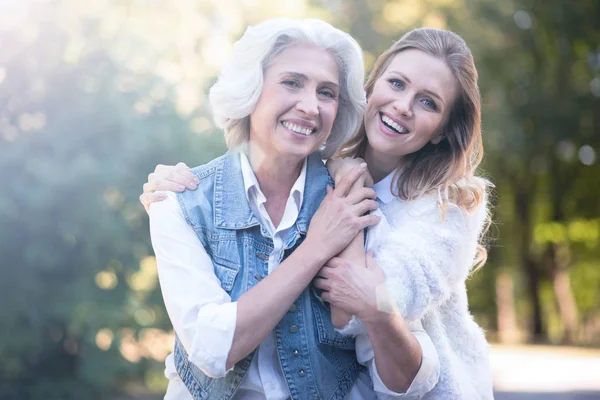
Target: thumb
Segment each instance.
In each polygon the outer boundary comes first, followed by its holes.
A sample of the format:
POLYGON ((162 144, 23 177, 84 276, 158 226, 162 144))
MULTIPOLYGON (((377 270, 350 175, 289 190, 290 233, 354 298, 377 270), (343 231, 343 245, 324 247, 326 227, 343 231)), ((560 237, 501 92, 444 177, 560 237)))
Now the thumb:
POLYGON ((366 263, 367 269, 375 269, 377 268, 377 264, 373 256, 373 252, 372 251, 368 251, 366 254, 366 263))

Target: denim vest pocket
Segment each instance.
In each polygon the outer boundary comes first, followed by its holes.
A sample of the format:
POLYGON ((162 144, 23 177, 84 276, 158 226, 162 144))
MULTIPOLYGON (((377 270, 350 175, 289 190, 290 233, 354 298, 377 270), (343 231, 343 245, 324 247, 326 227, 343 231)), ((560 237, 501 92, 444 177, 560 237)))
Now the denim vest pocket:
POLYGON ((239 270, 239 264, 219 257, 213 257, 213 262, 215 274, 219 280, 223 289, 229 294, 231 294, 235 281, 237 275, 239 270))
POLYGON ((327 308, 320 298, 318 298, 313 290, 311 290, 311 304, 319 342, 346 350, 351 350, 355 348, 355 338, 352 336, 343 335, 336 331, 331 321, 331 314, 327 305, 327 308))

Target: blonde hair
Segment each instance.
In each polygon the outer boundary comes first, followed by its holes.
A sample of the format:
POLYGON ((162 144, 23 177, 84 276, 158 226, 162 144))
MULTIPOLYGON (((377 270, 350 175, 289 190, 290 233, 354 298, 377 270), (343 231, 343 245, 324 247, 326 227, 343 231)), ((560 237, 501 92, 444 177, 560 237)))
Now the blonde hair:
MULTIPOLYGON (((449 207, 456 206, 468 213, 473 213, 486 199, 486 188, 492 184, 485 179, 474 175, 483 157, 480 94, 477 82, 478 76, 472 54, 464 40, 453 32, 430 28, 419 28, 409 32, 396 42, 378 58, 365 86, 367 100, 372 93, 375 84, 398 53, 408 49, 417 49, 444 61, 451 71, 459 86, 460 90, 450 112, 448 120, 442 129, 443 140, 434 145, 430 142, 414 153, 404 156, 401 175, 399 168, 396 172, 393 182, 397 182, 397 186, 393 192, 399 197, 406 200, 414 199, 437 191, 439 209, 443 219, 449 207)), ((339 155, 345 157, 363 157, 368 143, 364 121, 357 134, 344 145, 339 155)), ((487 251, 480 245, 475 262, 475 269, 481 268, 487 258, 487 251)))
POLYGON ((236 148, 247 143, 249 136, 249 116, 255 108, 263 89, 264 73, 278 55, 288 48, 300 44, 313 44, 328 51, 335 57, 339 70, 340 83, 339 106, 330 135, 324 145, 318 150, 321 158, 326 159, 331 157, 339 148, 360 126, 365 107, 364 78, 364 66, 362 50, 359 45, 351 36, 323 21, 315 19, 301 19, 275 18, 247 28, 243 35, 234 45, 232 57, 223 67, 216 82, 210 89, 209 98, 216 125, 223 130, 228 148, 236 148))

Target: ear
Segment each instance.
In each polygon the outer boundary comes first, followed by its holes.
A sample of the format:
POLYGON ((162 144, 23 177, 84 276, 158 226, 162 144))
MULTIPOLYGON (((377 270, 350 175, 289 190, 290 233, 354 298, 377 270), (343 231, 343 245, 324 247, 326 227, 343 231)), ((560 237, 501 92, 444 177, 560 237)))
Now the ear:
POLYGON ((445 136, 441 133, 439 133, 435 135, 430 141, 433 145, 437 145, 438 144, 443 140, 445 136))

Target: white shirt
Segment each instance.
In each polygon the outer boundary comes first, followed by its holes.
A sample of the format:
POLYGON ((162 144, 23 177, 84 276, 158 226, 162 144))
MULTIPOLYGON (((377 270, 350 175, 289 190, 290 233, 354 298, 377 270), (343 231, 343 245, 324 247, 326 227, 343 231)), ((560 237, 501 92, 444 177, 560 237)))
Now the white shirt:
MULTIPOLYGON (((157 262, 160 284, 166 308, 173 326, 189 356, 189 360, 210 377, 224 377, 227 357, 232 344, 237 315, 237 305, 222 288, 213 270, 213 264, 192 228, 186 222, 174 193, 168 191, 166 200, 152 204, 150 208, 150 231, 157 262)), ((376 391, 392 398, 418 398, 430 390, 437 382, 439 374, 439 363, 436 350, 419 322, 410 328, 422 347, 422 364, 407 393, 395 393, 387 389, 380 378, 375 365, 373 350, 367 335, 356 337, 356 350, 357 360, 368 368, 369 373, 362 372, 348 394, 346 400, 374 399, 375 395, 371 386, 371 380, 376 391)), ((283 250, 283 239, 296 221, 302 204, 306 177, 306 161, 290 193, 282 219, 278 227, 274 227, 265 207, 266 198, 260 188, 246 156, 241 154, 241 166, 247 199, 255 215, 268 230, 272 236, 274 248, 269 257, 268 272, 272 272, 277 266, 283 250)), ((273 335, 269 334, 259 347, 234 399, 265 400, 286 400, 290 395, 278 359, 273 335)), ((170 380, 164 400, 193 400, 177 373, 172 354, 167 357, 165 375, 170 380)), ((377 228, 368 234, 369 242, 373 242, 386 233, 384 224, 379 223, 377 228)))

